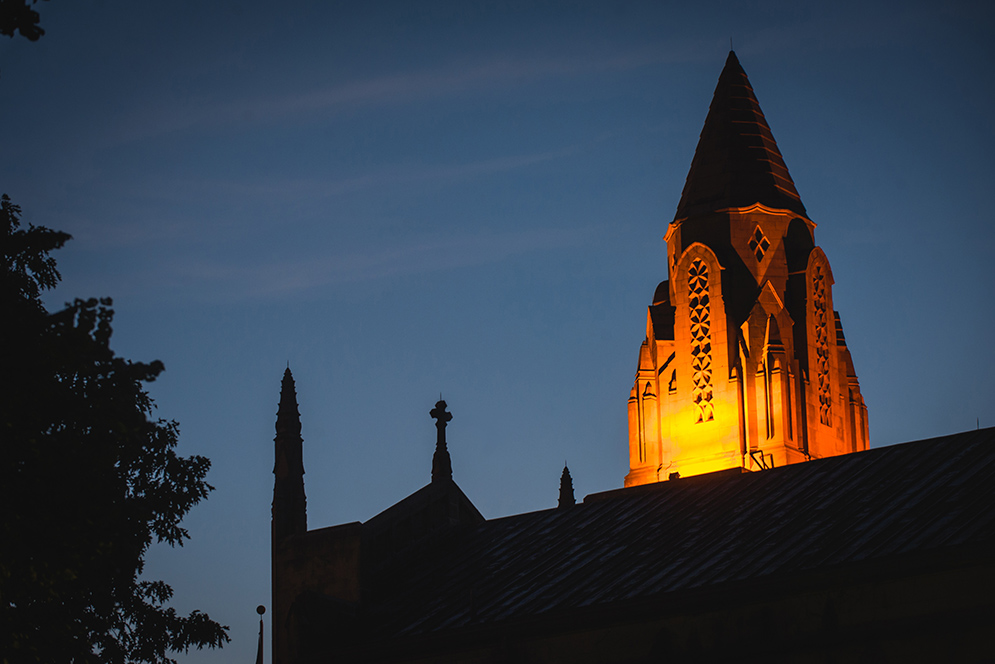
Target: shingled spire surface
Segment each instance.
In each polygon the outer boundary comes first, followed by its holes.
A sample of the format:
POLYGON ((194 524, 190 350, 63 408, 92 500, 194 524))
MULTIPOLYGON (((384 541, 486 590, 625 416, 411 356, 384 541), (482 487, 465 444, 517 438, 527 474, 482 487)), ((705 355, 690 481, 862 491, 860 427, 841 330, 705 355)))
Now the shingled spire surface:
POLYGON ((713 96, 675 217, 678 220, 727 208, 740 208, 759 203, 772 208, 785 209, 807 216, 806 212, 747 77, 734 52, 730 51, 713 96))

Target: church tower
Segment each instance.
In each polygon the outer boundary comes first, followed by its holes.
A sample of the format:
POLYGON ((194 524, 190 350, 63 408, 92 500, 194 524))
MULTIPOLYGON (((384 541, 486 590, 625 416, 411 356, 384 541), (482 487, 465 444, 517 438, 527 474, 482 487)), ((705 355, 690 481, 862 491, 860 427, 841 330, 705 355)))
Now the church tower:
POLYGON ((659 283, 648 311, 646 337, 640 349, 635 382, 628 401, 630 468, 624 484, 630 486, 732 468, 755 470, 868 449, 867 411, 832 297, 833 277, 827 257, 814 243, 814 224, 808 217, 737 55, 731 51, 716 87, 675 216, 666 232, 668 279, 659 283))

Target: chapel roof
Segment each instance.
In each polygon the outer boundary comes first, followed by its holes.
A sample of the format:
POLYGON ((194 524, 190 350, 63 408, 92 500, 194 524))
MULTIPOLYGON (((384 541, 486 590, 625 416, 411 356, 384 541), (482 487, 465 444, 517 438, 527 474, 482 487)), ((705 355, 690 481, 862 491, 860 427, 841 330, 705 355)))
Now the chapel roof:
POLYGON ((738 469, 590 495, 579 505, 500 518, 450 530, 418 552, 412 550, 396 570, 381 569, 390 579, 390 589, 366 614, 384 639, 423 638, 435 634, 608 610, 615 612, 650 602, 657 608, 724 589, 797 580, 835 571, 870 570, 874 575, 893 574, 922 565, 937 556, 988 556, 995 548, 995 427, 749 473, 738 469))
POLYGON ((730 52, 716 87, 675 216, 676 220, 731 207, 747 207, 756 203, 779 209, 786 209, 807 217, 806 212, 748 79, 734 52, 730 52))

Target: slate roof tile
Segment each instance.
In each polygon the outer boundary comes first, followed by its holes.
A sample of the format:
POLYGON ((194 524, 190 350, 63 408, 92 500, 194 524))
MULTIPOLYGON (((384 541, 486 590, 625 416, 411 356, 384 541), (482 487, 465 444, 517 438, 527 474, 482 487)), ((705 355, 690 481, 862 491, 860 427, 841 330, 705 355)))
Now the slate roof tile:
POLYGON ((390 636, 426 634, 464 627, 613 605, 617 603, 716 588, 729 584, 844 567, 863 561, 888 561, 925 552, 967 546, 995 547, 995 429, 986 429, 751 473, 722 473, 591 495, 578 505, 491 520, 446 531, 414 561, 404 562, 418 573, 389 572, 399 581, 367 614, 390 636))

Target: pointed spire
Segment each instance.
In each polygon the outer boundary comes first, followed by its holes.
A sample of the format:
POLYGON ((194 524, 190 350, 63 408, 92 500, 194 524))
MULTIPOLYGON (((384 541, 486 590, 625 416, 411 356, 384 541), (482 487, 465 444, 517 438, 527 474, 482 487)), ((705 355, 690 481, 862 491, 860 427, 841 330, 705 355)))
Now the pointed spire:
POLYGON ((575 505, 575 500, 572 479, 567 465, 565 464, 560 480, 560 487, 558 508, 562 508, 575 505))
POLYGON ((719 78, 675 216, 675 220, 732 207, 746 207, 759 202, 769 207, 790 210, 802 215, 807 215, 799 196, 747 77, 734 52, 730 51, 724 68, 719 78))
POLYGON ((430 412, 430 416, 436 420, 437 434, 437 441, 432 464, 432 484, 452 480, 452 472, 451 459, 447 447, 445 430, 448 422, 452 420, 452 413, 446 412, 447 404, 441 398, 430 412))
POLYGON ((272 511, 274 543, 289 535, 306 532, 306 498, 304 490, 303 443, 301 435, 301 423, 296 394, 294 379, 289 367, 285 371, 281 385, 281 393, 276 423, 274 475, 275 479, 272 511))
POLYGON ((278 407, 276 430, 278 436, 282 434, 294 436, 301 436, 301 424, 296 395, 295 382, 291 371, 288 365, 282 378, 280 399, 278 407))

